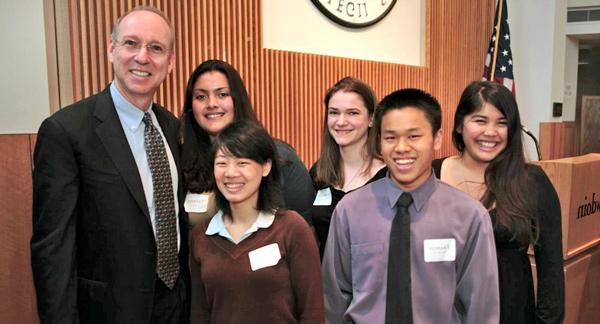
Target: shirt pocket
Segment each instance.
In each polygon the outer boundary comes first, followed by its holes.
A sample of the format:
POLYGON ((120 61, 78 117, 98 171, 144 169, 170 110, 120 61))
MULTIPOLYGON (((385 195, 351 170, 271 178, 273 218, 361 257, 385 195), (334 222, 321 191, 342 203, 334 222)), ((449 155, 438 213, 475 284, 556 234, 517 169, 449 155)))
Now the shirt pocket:
POLYGON ((367 243, 355 244, 351 245, 352 284, 354 290, 358 292, 368 292, 381 289, 384 281, 386 261, 387 255, 384 254, 383 243, 379 242, 371 242, 367 243))

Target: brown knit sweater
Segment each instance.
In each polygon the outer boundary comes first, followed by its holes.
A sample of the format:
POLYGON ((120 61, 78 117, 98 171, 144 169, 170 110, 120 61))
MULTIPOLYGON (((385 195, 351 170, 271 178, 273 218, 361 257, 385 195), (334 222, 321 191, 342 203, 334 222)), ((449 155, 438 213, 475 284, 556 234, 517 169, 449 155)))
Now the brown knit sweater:
POLYGON ((294 211, 278 211, 270 228, 261 228, 237 245, 217 234, 209 236, 205 234, 210 220, 206 220, 194 227, 193 234, 193 256, 199 267, 201 274, 199 291, 192 292, 199 297, 202 323, 226 324, 247 323, 324 323, 324 309, 319 254, 314 236, 305 220, 294 211), (278 244, 281 258, 276 265, 251 271, 249 252, 274 243, 278 244))

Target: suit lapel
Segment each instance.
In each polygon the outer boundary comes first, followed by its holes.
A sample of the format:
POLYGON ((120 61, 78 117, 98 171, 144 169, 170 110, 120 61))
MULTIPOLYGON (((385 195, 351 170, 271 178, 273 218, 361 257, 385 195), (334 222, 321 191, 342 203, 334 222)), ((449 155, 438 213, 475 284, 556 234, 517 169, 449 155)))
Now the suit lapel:
POLYGON ((95 131, 122 177, 129 190, 150 224, 151 222, 143 187, 137 166, 116 111, 109 90, 108 86, 99 96, 95 109, 94 116, 100 121, 95 131))

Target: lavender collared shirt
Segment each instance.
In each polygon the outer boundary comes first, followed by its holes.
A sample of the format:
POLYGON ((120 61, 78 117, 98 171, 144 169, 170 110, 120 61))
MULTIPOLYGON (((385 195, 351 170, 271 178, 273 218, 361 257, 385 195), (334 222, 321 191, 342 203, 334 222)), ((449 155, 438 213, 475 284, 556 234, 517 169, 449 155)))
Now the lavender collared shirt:
MULTIPOLYGON (((414 323, 473 323, 482 324, 499 322, 499 293, 497 263, 492 225, 488 213, 482 205, 464 193, 438 180, 432 174, 423 185, 411 192, 414 202, 409 208, 411 219, 411 259, 412 305, 414 323), (452 244, 456 252, 452 254, 452 244)), ((376 324, 385 322, 388 249, 391 224, 396 212, 396 203, 403 191, 387 176, 347 195, 337 206, 332 216, 329 234, 322 265, 327 323, 342 323, 347 322, 376 324)))

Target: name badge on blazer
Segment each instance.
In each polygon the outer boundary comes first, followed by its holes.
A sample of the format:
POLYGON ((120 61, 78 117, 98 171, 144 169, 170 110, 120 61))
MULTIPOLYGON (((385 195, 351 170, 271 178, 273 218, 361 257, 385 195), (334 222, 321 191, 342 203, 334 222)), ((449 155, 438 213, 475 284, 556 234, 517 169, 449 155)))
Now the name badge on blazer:
POLYGON ((209 196, 208 194, 197 194, 188 192, 185 199, 184 206, 185 211, 189 213, 199 213, 206 212, 208 208, 208 204, 209 196))
POLYGON ((424 258, 425 262, 433 262, 454 261, 456 257, 456 244, 455 239, 451 238, 445 239, 430 239, 424 240, 424 258))
POLYGON ((248 254, 252 271, 258 270, 262 268, 273 266, 277 264, 281 258, 280 250, 277 243, 274 243, 267 245, 249 252, 248 254))
POLYGON ((330 206, 332 202, 332 196, 331 191, 329 187, 328 187, 318 191, 314 201, 313 204, 315 206, 330 206))

